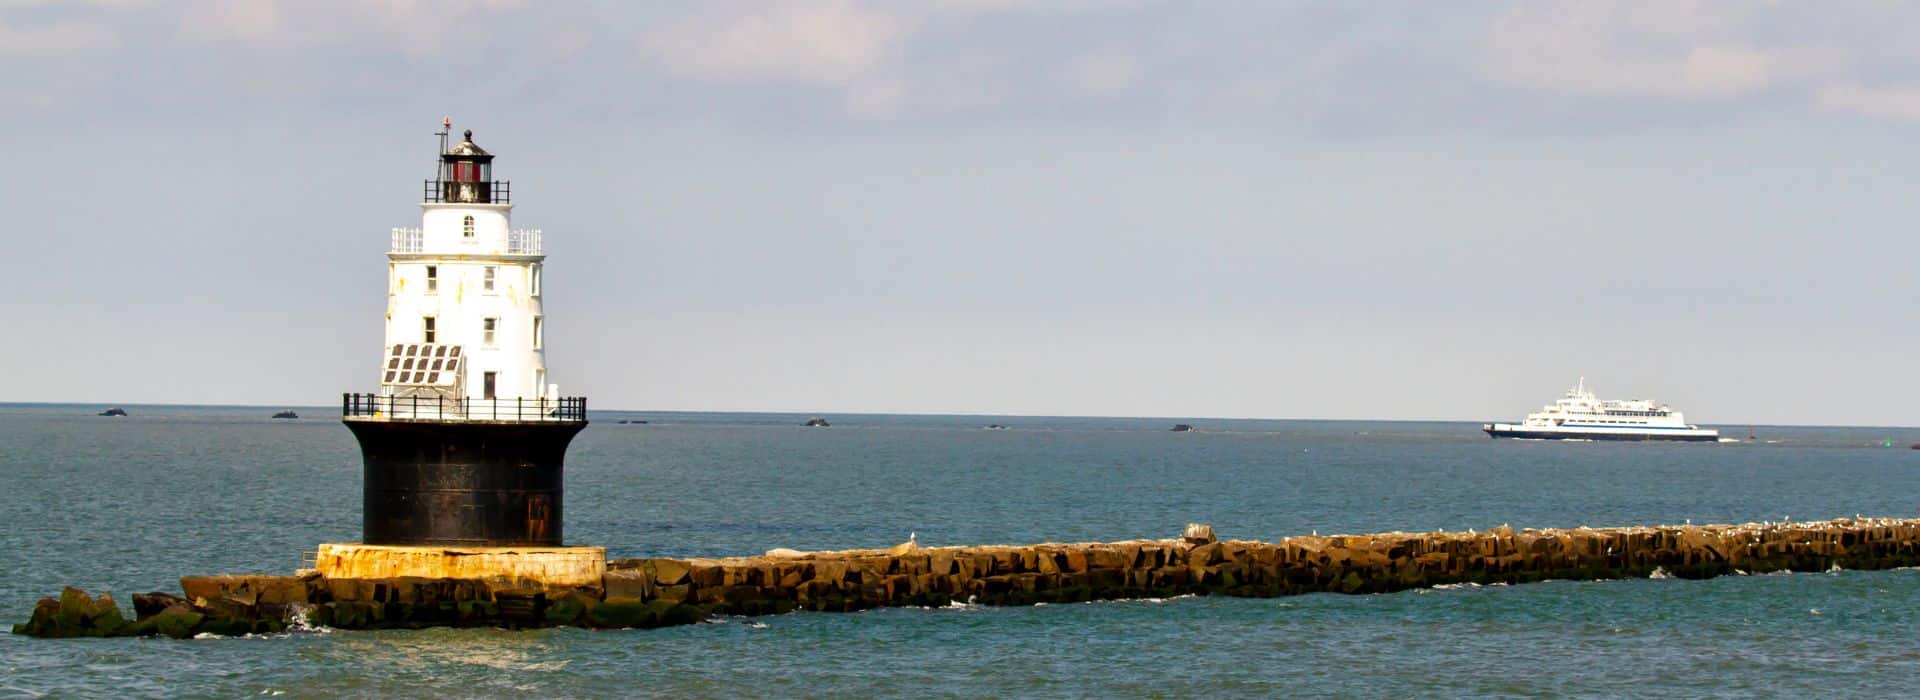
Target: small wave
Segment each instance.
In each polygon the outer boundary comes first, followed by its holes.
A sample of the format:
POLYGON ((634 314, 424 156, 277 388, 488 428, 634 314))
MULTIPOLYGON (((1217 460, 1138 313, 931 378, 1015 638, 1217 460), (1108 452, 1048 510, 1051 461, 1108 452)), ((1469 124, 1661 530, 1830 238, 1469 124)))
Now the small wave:
POLYGON ((1133 603, 1138 604, 1164 604, 1182 598, 1194 597, 1190 594, 1165 598, 1160 597, 1119 599, 1108 601, 1096 601, 1119 604, 1133 603))
POLYGON ((223 635, 210 632, 201 632, 194 635, 191 639, 198 640, 246 640, 269 639, 278 639, 287 637, 287 633, 273 634, 247 633, 236 635, 223 635))
POLYGON ((1662 566, 1660 566, 1650 573, 1648 577, 1650 579, 1670 579, 1674 576, 1662 566))
POLYGON ((332 634, 335 629, 322 625, 315 625, 310 622, 309 616, 312 606, 303 604, 294 604, 289 606, 285 614, 286 632, 290 634, 332 634))
POLYGON ((1844 570, 1836 561, 1826 571, 1826 573, 1834 575, 1841 574, 1844 570))
POLYGON ((1739 443, 1743 440, 1736 438, 1723 438, 1718 438, 1718 442, 1723 443, 1739 443))
POLYGON ((1432 586, 1431 588, 1438 591, 1461 590, 1481 588, 1482 584, 1471 582, 1462 582, 1460 583, 1443 584, 1432 586))

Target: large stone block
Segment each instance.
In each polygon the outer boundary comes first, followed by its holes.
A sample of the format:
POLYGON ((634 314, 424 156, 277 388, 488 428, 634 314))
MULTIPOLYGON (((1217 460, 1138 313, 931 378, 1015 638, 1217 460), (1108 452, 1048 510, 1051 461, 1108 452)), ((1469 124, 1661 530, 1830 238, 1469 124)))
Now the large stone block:
POLYGON ((698 561, 692 563, 688 573, 688 578, 697 588, 712 588, 725 585, 726 574, 722 566, 708 561, 698 561))
POLYGON ((58 598, 46 597, 37 603, 28 622, 14 627, 13 633, 50 638, 107 636, 120 633, 128 624, 110 595, 103 594, 97 600, 78 588, 67 587, 58 598))
POLYGON ((628 569, 624 570, 610 570, 603 579, 603 590, 606 598, 629 598, 639 600, 647 600, 653 598, 655 585, 653 577, 646 569, 628 569))
POLYGON ((653 580, 660 585, 675 585, 685 582, 691 567, 687 562, 673 559, 646 559, 639 562, 639 569, 651 573, 653 580))
POLYGON ((863 557, 853 560, 852 567, 859 574, 861 583, 877 581, 891 573, 894 565, 893 557, 878 556, 876 557, 863 557))
POLYGON ((1073 547, 1064 552, 1064 568, 1066 572, 1077 573, 1083 573, 1089 569, 1090 563, 1087 550, 1083 547, 1073 547))
POLYGON ((847 560, 835 558, 815 560, 812 564, 812 580, 830 583, 836 585, 845 580, 849 568, 847 560))
POLYGON ((1127 568, 1132 565, 1132 560, 1116 548, 1100 546, 1092 548, 1087 552, 1089 568, 1094 569, 1102 569, 1117 570, 1127 568))
POLYGON ((928 573, 940 576, 952 575, 954 569, 954 556, 951 551, 939 550, 931 550, 927 553, 928 559, 928 573))
POLYGON ((143 620, 171 607, 177 605, 188 605, 189 601, 182 597, 161 592, 135 594, 132 598, 132 602, 135 609, 137 618, 143 620))
POLYGON ((1187 562, 1190 567, 1201 567, 1214 565, 1223 560, 1225 548, 1222 543, 1216 542, 1193 547, 1187 551, 1187 562))

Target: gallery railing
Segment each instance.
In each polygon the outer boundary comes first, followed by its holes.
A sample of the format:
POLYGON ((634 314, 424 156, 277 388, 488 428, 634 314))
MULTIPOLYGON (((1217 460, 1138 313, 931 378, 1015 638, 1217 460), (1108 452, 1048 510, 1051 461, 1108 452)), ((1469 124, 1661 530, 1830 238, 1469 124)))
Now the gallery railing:
POLYGON ((342 401, 342 416, 349 419, 545 422, 585 422, 587 418, 587 397, 484 399, 426 396, 403 396, 362 393, 344 393, 342 401))

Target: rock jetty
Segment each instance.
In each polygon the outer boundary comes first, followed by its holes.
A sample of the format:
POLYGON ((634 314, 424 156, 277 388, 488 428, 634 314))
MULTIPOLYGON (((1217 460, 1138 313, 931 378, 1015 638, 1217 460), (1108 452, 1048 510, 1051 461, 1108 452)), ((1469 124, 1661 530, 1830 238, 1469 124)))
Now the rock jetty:
POLYGON ((1523 583, 1552 579, 1592 580, 1650 576, 1659 570, 1679 579, 1787 570, 1876 569, 1920 565, 1920 519, 1845 519, 1805 523, 1517 530, 1504 526, 1485 531, 1289 537, 1275 542, 1216 540, 1209 526, 1189 526, 1180 539, 1018 546, 920 547, 911 541, 887 550, 820 552, 773 550, 762 556, 710 559, 628 559, 611 561, 598 586, 530 587, 525 582, 427 578, 329 579, 316 574, 191 576, 181 579, 183 594, 134 594, 135 619, 128 621, 110 595, 93 597, 73 587, 41 601, 15 633, 43 637, 236 635, 280 632, 295 624, 355 629, 449 626, 643 628, 690 623, 714 615, 767 615, 797 610, 852 611, 887 606, 938 606, 956 602, 1015 605, 1194 594, 1266 597, 1318 592, 1379 593, 1445 584, 1523 583))

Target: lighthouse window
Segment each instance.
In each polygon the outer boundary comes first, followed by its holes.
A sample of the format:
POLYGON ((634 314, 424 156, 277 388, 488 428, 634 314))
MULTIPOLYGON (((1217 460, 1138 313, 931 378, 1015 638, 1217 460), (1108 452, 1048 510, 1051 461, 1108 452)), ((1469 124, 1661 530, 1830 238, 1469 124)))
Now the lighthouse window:
POLYGON ((484 291, 491 292, 495 290, 495 282, 497 274, 497 268, 494 266, 485 266, 483 272, 483 287, 484 291))
POLYGON ((430 294, 437 293, 437 283, 438 279, 437 272, 437 266, 431 265, 425 266, 426 282, 426 292, 430 294))
POLYGON ((423 343, 436 343, 436 318, 431 316, 423 317, 423 343))
POLYGON ((536 265, 531 268, 530 293, 534 296, 539 296, 541 293, 541 267, 536 265))
POLYGON ((536 315, 533 319, 532 348, 537 350, 542 348, 543 341, 543 318, 536 315))
POLYGON ((497 323, 499 319, 493 318, 485 318, 483 321, 483 345, 490 347, 495 345, 497 323))
POLYGON ((475 233, 475 221, 473 216, 470 215, 463 217, 462 227, 463 237, 470 238, 474 237, 475 233))

